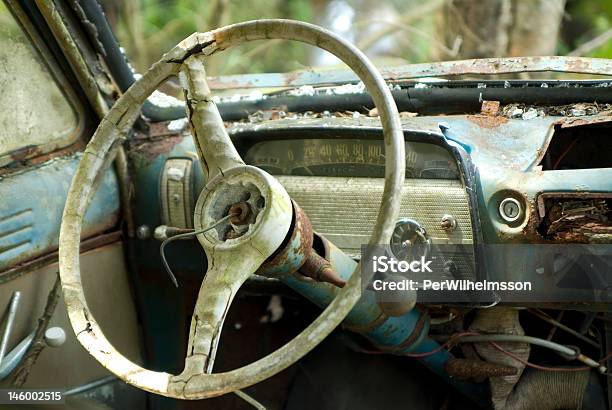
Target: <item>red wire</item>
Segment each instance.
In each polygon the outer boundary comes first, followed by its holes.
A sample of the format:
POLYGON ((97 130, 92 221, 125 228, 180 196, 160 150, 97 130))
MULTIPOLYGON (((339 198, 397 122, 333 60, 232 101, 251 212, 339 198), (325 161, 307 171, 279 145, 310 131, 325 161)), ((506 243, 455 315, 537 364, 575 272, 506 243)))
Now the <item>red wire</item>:
MULTIPOLYGON (((526 366, 544 371, 557 372, 574 372, 591 370, 593 368, 589 366, 566 368, 558 367, 552 367, 544 366, 532 363, 503 348, 498 344, 492 341, 489 342, 494 348, 526 366)), ((480 333, 468 332, 453 334, 449 340, 437 348, 428 352, 418 353, 404 353, 401 355, 413 358, 422 358, 431 356, 439 352, 448 347, 449 351, 458 339, 465 336, 478 335, 480 333)), ((604 358, 599 361, 600 363, 605 361, 612 356, 612 352, 609 352, 604 358)))
POLYGON ((568 368, 556 367, 549 367, 535 364, 523 359, 511 352, 504 349, 495 342, 487 342, 492 345, 496 349, 521 363, 529 367, 544 371, 557 372, 573 372, 590 370, 593 368, 589 366, 568 368))
POLYGON ((456 340, 460 338, 465 336, 478 335, 478 333, 470 332, 466 332, 462 333, 453 334, 450 339, 446 342, 437 348, 433 350, 428 352, 418 353, 402 353, 402 356, 405 356, 415 358, 421 358, 430 356, 435 354, 439 352, 448 347, 449 347, 449 351, 456 340))
POLYGON ((575 145, 578 140, 578 138, 575 138, 567 147, 561 155, 560 155, 555 163, 552 168, 553 170, 557 169, 557 167, 560 163, 565 157, 573 146, 575 145))

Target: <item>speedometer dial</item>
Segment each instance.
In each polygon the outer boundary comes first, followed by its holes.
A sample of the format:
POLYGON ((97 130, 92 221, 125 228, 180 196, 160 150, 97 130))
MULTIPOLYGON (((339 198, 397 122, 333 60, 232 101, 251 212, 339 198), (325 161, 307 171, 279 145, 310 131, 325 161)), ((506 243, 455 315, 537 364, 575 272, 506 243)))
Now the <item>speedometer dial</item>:
MULTIPOLYGON (((261 168, 274 175, 321 176, 348 177, 366 177, 383 178, 385 174, 385 164, 384 143, 380 140, 358 139, 342 139, 329 138, 325 139, 274 140, 257 143, 248 150, 245 157, 247 163, 261 168)), ((429 178, 454 179, 458 177, 456 163, 448 152, 442 147, 428 143, 406 142, 406 178, 429 178), (435 172, 431 172, 431 164, 435 164, 435 172)))

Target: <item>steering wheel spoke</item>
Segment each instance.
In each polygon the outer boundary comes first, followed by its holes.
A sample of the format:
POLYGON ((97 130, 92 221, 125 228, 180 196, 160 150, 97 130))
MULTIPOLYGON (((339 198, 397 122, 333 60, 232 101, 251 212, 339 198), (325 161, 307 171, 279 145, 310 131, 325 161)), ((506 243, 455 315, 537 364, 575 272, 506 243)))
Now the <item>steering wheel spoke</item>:
POLYGON ((212 372, 217 349, 223 325, 231 304, 241 285, 253 274, 266 258, 261 251, 253 247, 246 247, 239 256, 234 255, 229 252, 219 252, 209 255, 209 269, 202 283, 197 300, 191 322, 185 368, 181 374, 172 378, 170 382, 185 382, 194 375, 212 372))
POLYGON ((210 179, 223 172, 237 166, 244 165, 243 161, 234 146, 226 130, 217 107, 213 100, 211 91, 207 83, 203 55, 198 54, 188 57, 183 63, 183 67, 179 74, 180 80, 185 93, 186 106, 188 118, 200 161, 206 176, 210 179))

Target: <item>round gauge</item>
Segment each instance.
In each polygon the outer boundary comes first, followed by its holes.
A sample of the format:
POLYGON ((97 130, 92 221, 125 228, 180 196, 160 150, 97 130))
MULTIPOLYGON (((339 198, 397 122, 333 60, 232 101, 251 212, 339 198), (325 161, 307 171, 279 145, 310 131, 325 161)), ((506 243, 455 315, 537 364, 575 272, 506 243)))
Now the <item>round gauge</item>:
POLYGON ((422 257, 427 258, 430 252, 431 242, 427 235, 426 230, 415 220, 407 218, 402 218, 397 222, 390 241, 390 246, 393 256, 399 260, 411 261, 420 259, 422 257))

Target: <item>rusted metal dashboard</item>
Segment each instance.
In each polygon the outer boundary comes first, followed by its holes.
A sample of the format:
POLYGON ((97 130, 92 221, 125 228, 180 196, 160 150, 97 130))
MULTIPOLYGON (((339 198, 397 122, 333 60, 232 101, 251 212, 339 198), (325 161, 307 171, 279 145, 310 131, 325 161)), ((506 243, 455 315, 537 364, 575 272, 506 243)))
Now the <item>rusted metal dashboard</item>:
MULTIPOLYGON (((407 171, 400 218, 414 220, 426 231, 434 246, 446 247, 450 261, 457 265, 461 278, 493 281, 528 280, 544 294, 526 293, 520 303, 525 304, 527 300, 592 300, 594 291, 573 285, 564 286, 550 285, 548 276, 538 274, 541 258, 531 252, 534 243, 555 244, 554 240, 541 233, 542 217, 536 210, 538 197, 563 192, 575 192, 580 196, 590 193, 600 196, 611 192, 606 168, 578 169, 548 170, 540 164, 557 137, 564 148, 567 144, 562 134, 573 118, 567 119, 550 115, 527 120, 479 115, 456 116, 409 117, 404 125, 407 144, 406 159, 407 171), (507 202, 518 203, 519 212, 515 220, 503 220, 500 206, 507 202), (470 150, 450 144, 441 133, 441 122, 470 150), (501 257, 493 250, 518 251, 521 255, 511 260, 501 257), (518 266, 529 261, 529 266, 518 266)), ((362 117, 292 118, 229 123, 228 130, 241 155, 249 163, 263 168, 278 177, 295 200, 306 210, 316 230, 354 257, 359 257, 359 246, 365 243, 374 220, 383 180, 381 132, 377 118, 362 117)), ((205 183, 185 121, 178 120, 152 127, 149 135, 132 139, 129 151, 135 169, 134 183, 137 188, 135 205, 138 210, 135 226, 155 227, 164 223, 164 189, 168 188, 165 203, 177 202, 176 210, 186 218, 192 214, 193 199, 205 183), (192 164, 191 183, 178 186, 173 179, 189 174, 173 165, 181 157, 192 164), (169 185, 163 184, 165 174, 169 185)), ((191 272, 201 269, 198 256, 175 258, 173 267, 178 271, 191 272)), ((137 242, 144 256, 158 254, 159 243, 150 237, 137 242)), ((140 261, 159 274, 159 261, 153 256, 140 261)), ((575 133, 580 127, 567 128, 575 133)), ((590 127, 583 132, 594 132, 590 127)))

